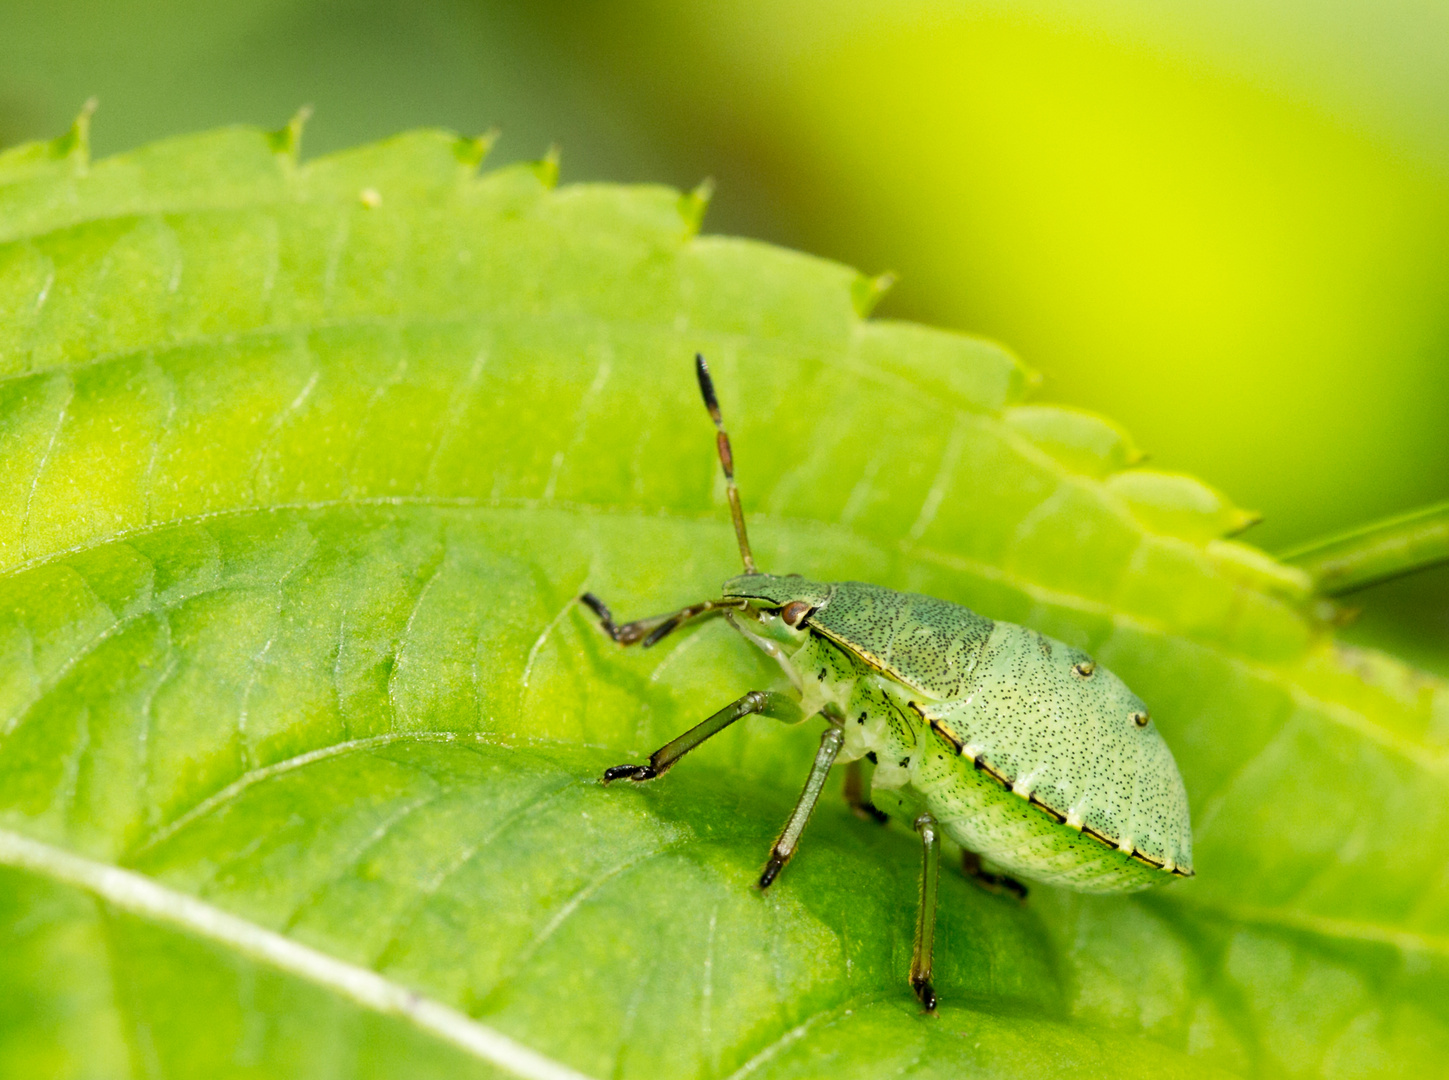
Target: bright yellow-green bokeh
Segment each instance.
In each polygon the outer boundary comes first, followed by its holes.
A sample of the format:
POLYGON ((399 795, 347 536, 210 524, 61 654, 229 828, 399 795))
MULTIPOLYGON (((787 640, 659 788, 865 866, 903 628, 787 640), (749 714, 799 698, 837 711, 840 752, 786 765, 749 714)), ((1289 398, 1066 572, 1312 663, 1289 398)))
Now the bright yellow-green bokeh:
MULTIPOLYGON (((997 336, 1046 375, 1043 396, 1101 410, 1126 423, 1159 465, 1196 471, 1268 517, 1253 539, 1270 546, 1449 494, 1449 315, 1449 170, 1390 113, 1377 125, 1326 90, 1334 71, 1307 69, 1300 44, 1285 37, 1275 58, 1272 35, 1237 50, 1219 40, 1195 58, 1131 35, 1131 6, 1118 6, 1111 26, 1042 1, 1004 13, 970 5, 911 8, 813 3, 680 13, 656 6, 629 31, 659 36, 637 78, 640 87, 686 86, 658 106, 716 110, 749 135, 748 151, 773 167, 774 190, 812 249, 904 277, 885 309, 997 336), (1273 66, 1298 67, 1295 83, 1273 66)), ((1348 12, 1318 17, 1316 30, 1349 34, 1348 12)), ((1316 29, 1285 20, 1273 33, 1316 29)), ((1449 36, 1439 46, 1449 71, 1449 36)))
MULTIPOLYGON (((1127 422, 1145 446, 1226 486, 1242 500, 1309 526, 1329 527, 1337 511, 1375 504, 1384 469, 1402 477, 1421 472, 1425 454, 1444 462, 1442 435, 1435 428, 1446 398, 1433 381, 1444 355, 1425 357, 1442 333, 1448 185, 1302 108, 1228 82, 1211 85, 1159 63, 1077 39, 988 23, 931 36, 900 34, 879 48, 884 77, 922 105, 894 122, 889 103, 855 83, 854 121, 828 133, 851 159, 838 172, 848 197, 865 209, 869 179, 914 186, 921 201, 885 216, 861 213, 875 244, 883 248, 892 233, 907 240, 922 280, 914 302, 957 324, 988 326, 1034 358, 1049 377, 1046 394, 1105 410, 1127 422), (922 145, 930 148, 929 169, 901 168, 922 145), (1377 442, 1386 450, 1376 470, 1359 456, 1377 442), (872 146, 849 137, 869 127, 872 146)), ((804 84, 825 86, 824 71, 804 84)))

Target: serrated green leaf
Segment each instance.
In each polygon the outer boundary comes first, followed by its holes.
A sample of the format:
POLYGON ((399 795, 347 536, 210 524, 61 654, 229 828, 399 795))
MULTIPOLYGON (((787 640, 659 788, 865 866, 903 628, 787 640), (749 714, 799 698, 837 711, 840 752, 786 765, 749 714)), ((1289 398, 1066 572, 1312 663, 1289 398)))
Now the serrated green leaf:
POLYGON ((1007 410, 1003 417, 1008 426, 1039 447, 1069 470, 1098 478, 1103 478, 1141 461, 1143 456, 1126 431, 1110 420, 1081 410, 1045 405, 1022 405, 1007 410))
POLYGON ((1118 472, 1106 478, 1105 486, 1125 502, 1131 513, 1151 529, 1194 542, 1203 543, 1240 532, 1261 519, 1261 515, 1236 507, 1219 491, 1190 476, 1145 469, 1118 472))
MULTIPOLYGON (((1383 656, 1339 650, 1287 573, 1205 535, 1160 535, 1081 462, 1064 462, 1010 411, 1031 380, 994 345, 907 324, 863 321, 855 270, 752 242, 696 235, 700 202, 659 187, 546 186, 546 167, 474 173, 483 144, 427 131, 298 166, 292 140, 239 129, 177 140, 83 167, 0 174, 0 874, 6 943, 0 955, 0 1070, 21 1075, 582 1075, 619 1077, 1404 1075, 1433 1069, 1449 1043, 1448 692, 1383 656), (733 727, 655 785, 622 790, 595 784, 601 768, 647 751, 771 674, 721 623, 697 625, 646 653, 613 647, 573 601, 587 587, 630 616, 709 596, 737 565, 709 435, 688 368, 696 349, 712 358, 762 566, 930 592, 1093 650, 1146 699, 1179 761, 1194 809, 1196 879, 1132 898, 1089 898, 1038 888, 1022 908, 945 875, 937 950, 941 1016, 921 1017, 906 990, 919 854, 907 830, 866 827, 833 801, 818 812, 800 855, 766 896, 749 886, 810 760, 815 731, 752 721, 733 727)), ((70 160, 42 147, 3 160, 70 160)))

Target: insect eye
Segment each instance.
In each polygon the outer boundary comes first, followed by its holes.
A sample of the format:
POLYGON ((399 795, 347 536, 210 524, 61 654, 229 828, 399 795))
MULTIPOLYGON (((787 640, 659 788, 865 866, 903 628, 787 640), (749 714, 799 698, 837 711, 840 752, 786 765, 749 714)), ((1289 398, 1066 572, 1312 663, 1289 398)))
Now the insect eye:
POLYGON ((1073 665, 1073 673, 1082 678, 1090 677, 1095 672, 1095 664, 1090 660, 1084 660, 1073 665))
POLYGON ((1144 711, 1142 712, 1134 712, 1130 714, 1130 719, 1139 727, 1146 727, 1150 720, 1150 714, 1144 711))
POLYGON ((801 601, 795 601, 788 604, 780 611, 780 618, 788 625, 794 627, 807 615, 811 608, 808 603, 801 601))

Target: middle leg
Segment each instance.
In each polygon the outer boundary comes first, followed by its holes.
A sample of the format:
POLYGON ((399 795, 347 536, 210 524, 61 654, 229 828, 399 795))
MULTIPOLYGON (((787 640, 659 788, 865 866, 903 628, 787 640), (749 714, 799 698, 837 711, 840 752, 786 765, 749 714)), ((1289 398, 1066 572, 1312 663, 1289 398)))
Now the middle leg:
POLYGON ((830 723, 821 738, 820 745, 800 797, 780 836, 773 847, 768 861, 759 881, 759 888, 764 889, 769 887, 792 856, 819 798, 829 772, 844 742, 844 735, 837 723, 830 723))

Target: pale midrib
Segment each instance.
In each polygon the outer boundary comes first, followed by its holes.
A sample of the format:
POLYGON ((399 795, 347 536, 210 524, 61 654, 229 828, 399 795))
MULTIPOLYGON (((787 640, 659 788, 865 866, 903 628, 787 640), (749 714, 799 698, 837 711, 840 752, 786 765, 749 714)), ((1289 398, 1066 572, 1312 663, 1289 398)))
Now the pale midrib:
POLYGON ((374 1013, 396 1017, 478 1059, 525 1080, 589 1080, 583 1074, 550 1059, 458 1011, 397 984, 369 970, 342 961, 196 899, 170 889, 146 876, 76 855, 6 830, 0 830, 0 862, 88 892, 116 909, 221 944, 242 955, 330 991, 374 1013))

